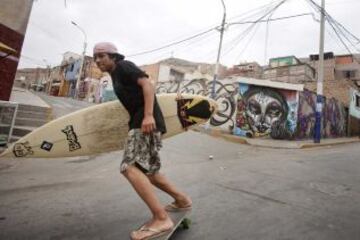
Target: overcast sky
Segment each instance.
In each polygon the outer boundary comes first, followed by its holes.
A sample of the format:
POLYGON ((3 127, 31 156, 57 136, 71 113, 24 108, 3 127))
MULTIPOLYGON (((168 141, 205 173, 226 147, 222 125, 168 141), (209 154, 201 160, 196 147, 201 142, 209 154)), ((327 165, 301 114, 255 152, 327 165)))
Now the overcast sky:
MULTIPOLYGON (((20 67, 43 67, 48 64, 52 66, 59 65, 64 52, 69 51, 81 54, 83 48, 84 36, 78 28, 71 24, 71 20, 75 22, 86 32, 88 45, 86 53, 92 56, 92 49, 95 43, 101 41, 110 41, 116 44, 120 52, 127 56, 141 52, 158 48, 173 42, 187 38, 221 24, 223 8, 220 0, 65 0, 38 0, 34 2, 24 42, 20 63, 20 67)), ((221 63, 230 66, 243 62, 257 61, 261 64, 267 63, 269 58, 290 55, 303 57, 319 52, 319 23, 314 20, 312 16, 304 16, 275 22, 255 24, 249 31, 245 31, 251 24, 229 26, 225 32, 221 59, 221 63)), ((151 53, 128 58, 139 65, 153 63, 171 56, 197 62, 215 63, 219 41, 219 32, 215 30, 199 37, 175 46, 151 53)), ((243 21, 255 21, 275 7, 279 0, 224 0, 227 11, 227 23, 243 21)), ((360 39, 360 23, 359 19, 360 7, 360 0, 326 0, 326 9, 330 15, 348 29, 351 33, 360 39)), ((273 13, 271 18, 276 18, 314 12, 319 20, 319 14, 310 5, 307 0, 288 0, 273 13)), ((348 53, 330 26, 326 24, 326 35, 325 50, 341 54, 348 53)), ((355 46, 360 50, 360 44, 355 46)), ((352 46, 352 52, 357 53, 352 46)), ((313 0, 319 4, 320 0, 313 0)))

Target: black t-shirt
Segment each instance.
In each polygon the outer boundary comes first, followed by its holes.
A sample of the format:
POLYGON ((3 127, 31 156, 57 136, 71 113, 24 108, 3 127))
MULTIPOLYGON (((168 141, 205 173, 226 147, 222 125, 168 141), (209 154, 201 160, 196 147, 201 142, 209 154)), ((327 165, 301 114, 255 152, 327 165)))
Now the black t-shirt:
MULTIPOLYGON (((117 63, 116 69, 111 73, 114 91, 120 101, 130 114, 129 129, 141 128, 142 123, 144 116, 144 97, 142 87, 138 83, 138 79, 144 77, 148 78, 148 76, 145 72, 140 69, 133 63, 126 60, 122 60, 117 63)), ((154 105, 153 114, 156 124, 157 130, 163 133, 166 133, 166 128, 164 119, 155 95, 154 100, 154 105)))

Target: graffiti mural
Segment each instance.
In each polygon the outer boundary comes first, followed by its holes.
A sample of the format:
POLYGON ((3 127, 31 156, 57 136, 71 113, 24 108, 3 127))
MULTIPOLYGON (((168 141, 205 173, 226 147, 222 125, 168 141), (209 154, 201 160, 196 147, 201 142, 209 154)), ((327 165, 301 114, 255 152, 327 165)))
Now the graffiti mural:
MULTIPOLYGON (((347 114, 344 107, 340 102, 333 98, 329 99, 324 99, 324 102, 322 112, 322 126, 321 135, 323 138, 336 137, 341 137, 346 135, 346 124, 347 114)), ((312 92, 305 90, 299 94, 298 127, 296 137, 299 138, 312 138, 314 134, 315 119, 316 107, 316 94, 312 92)))
POLYGON ((303 138, 312 137, 314 134, 315 121, 316 105, 316 95, 309 91, 303 91, 299 96, 299 101, 298 120, 298 124, 297 137, 299 138, 303 138))
POLYGON ((346 113, 345 109, 340 102, 333 98, 332 98, 328 100, 327 99, 324 111, 324 124, 323 131, 324 137, 328 138, 331 137, 338 137, 345 136, 346 134, 346 119, 347 121, 346 113))
POLYGON ((240 83, 237 105, 236 126, 234 130, 234 134, 242 136, 253 137, 270 136, 275 139, 292 139, 295 134, 297 122, 298 96, 297 91, 277 89, 265 87, 261 87, 240 83))
MULTIPOLYGON (((235 135, 251 137, 263 137, 268 136, 274 139, 303 139, 312 138, 314 133, 316 100, 316 94, 306 90, 299 92, 295 90, 290 90, 252 85, 230 81, 221 80, 215 82, 215 99, 219 105, 219 111, 210 121, 211 126, 219 126, 231 130, 235 135)), ((335 99, 324 99, 324 103, 322 115, 322 138, 346 136, 346 124, 347 114, 343 105, 335 99)), ((213 82, 205 79, 195 79, 190 81, 176 82, 159 82, 156 89, 157 93, 185 93, 205 95, 210 97, 213 82)))
MULTIPOLYGON (((215 99, 219 105, 219 109, 218 113, 211 118, 210 123, 213 126, 220 126, 229 128, 233 130, 235 123, 236 100, 237 90, 237 83, 232 82, 220 81, 215 81, 215 99)), ((179 82, 159 82, 157 85, 156 91, 159 95, 159 93, 178 93, 176 92, 202 95, 210 97, 211 95, 211 91, 213 86, 213 82, 205 79, 192 79, 194 80, 179 82)))

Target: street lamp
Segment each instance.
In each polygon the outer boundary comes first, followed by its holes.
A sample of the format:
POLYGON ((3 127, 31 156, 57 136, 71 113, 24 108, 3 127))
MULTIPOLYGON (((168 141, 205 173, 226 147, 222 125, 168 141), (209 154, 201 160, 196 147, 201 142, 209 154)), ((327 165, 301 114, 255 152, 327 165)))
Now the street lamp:
POLYGON ((223 37, 224 32, 225 28, 226 14, 226 9, 225 4, 223 0, 221 0, 223 7, 224 10, 222 22, 220 29, 220 39, 218 51, 216 64, 215 69, 214 78, 213 78, 211 96, 214 100, 216 96, 215 91, 215 86, 218 75, 219 68, 219 64, 221 52, 223 37))
POLYGON ((51 66, 47 61, 46 59, 43 59, 43 61, 45 64, 47 68, 47 77, 46 81, 49 85, 48 84, 47 89, 45 89, 43 90, 47 93, 49 93, 49 92, 51 89, 52 81, 50 76, 51 66))
POLYGON ((87 36, 84 30, 77 24, 73 21, 70 22, 75 26, 82 32, 84 36, 84 40, 83 51, 81 61, 80 69, 78 77, 76 84, 75 93, 75 98, 79 97, 78 96, 80 82, 83 68, 85 56, 87 44, 87 36))

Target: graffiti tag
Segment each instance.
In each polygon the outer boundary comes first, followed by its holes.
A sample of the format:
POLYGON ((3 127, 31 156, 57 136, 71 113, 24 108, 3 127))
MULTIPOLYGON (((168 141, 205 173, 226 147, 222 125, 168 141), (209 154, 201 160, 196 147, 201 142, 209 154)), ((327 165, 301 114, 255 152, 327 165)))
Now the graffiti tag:
POLYGON ((76 134, 72 125, 69 125, 65 127, 66 128, 61 130, 61 131, 66 134, 67 139, 68 141, 69 147, 69 151, 74 151, 82 148, 79 142, 76 134))

